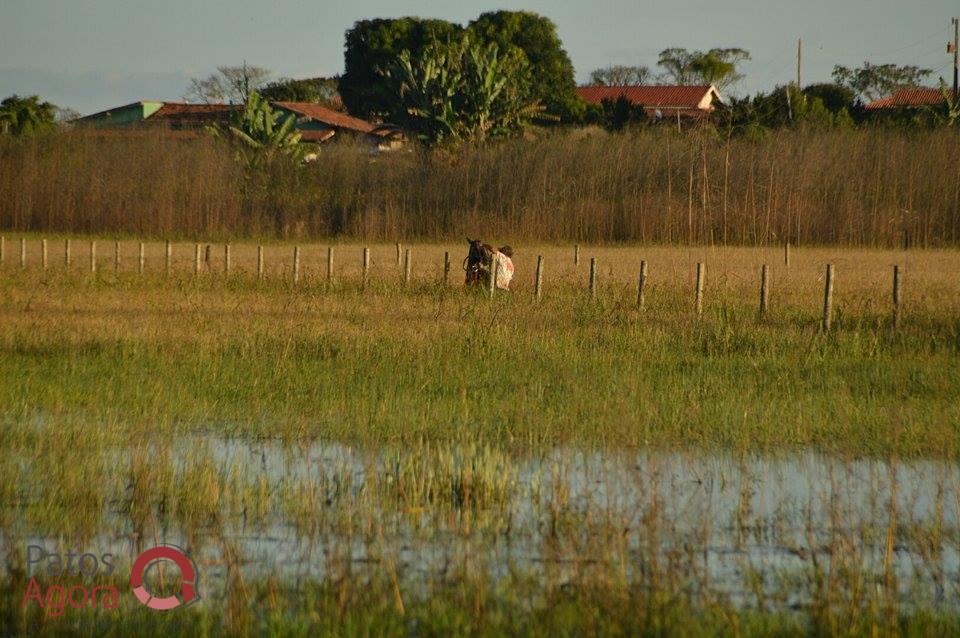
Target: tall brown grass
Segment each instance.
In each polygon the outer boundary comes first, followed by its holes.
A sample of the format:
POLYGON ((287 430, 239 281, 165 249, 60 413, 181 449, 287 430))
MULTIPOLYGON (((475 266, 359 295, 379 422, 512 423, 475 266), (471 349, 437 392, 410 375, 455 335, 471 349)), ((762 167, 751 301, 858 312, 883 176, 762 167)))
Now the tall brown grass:
POLYGON ((665 129, 612 134, 583 128, 461 149, 430 152, 412 147, 398 153, 372 156, 361 146, 342 143, 322 147, 318 162, 297 170, 280 170, 252 181, 234 161, 228 148, 209 138, 172 138, 161 133, 98 135, 71 133, 25 141, 0 142, 0 227, 8 230, 132 234, 174 237, 260 236, 445 239, 466 235, 495 236, 521 240, 719 244, 769 244, 788 240, 803 244, 887 246, 903 243, 930 246, 957 245, 960 235, 960 137, 953 131, 852 130, 815 132, 783 130, 755 140, 702 129, 680 133, 665 129))

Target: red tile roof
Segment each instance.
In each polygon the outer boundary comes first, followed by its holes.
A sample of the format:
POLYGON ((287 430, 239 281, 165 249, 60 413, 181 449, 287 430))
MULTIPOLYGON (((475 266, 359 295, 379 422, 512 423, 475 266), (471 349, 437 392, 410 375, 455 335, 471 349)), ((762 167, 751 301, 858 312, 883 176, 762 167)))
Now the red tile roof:
POLYGON ((344 114, 314 103, 292 102, 272 102, 274 106, 287 110, 320 123, 336 128, 368 133, 374 130, 375 126, 370 122, 344 114))
POLYGON ((240 110, 243 105, 224 104, 220 103, 204 104, 181 103, 166 102, 152 115, 155 117, 167 117, 175 115, 198 115, 225 114, 240 110))
POLYGON ((693 86, 619 86, 615 87, 601 86, 586 86, 577 88, 577 93, 581 98, 590 103, 599 104, 605 100, 615 101, 622 96, 634 104, 643 106, 649 109, 694 109, 699 110, 700 103, 709 92, 713 91, 715 100, 722 101, 718 93, 709 85, 695 85, 693 86))
POLYGON ((910 89, 901 89, 896 91, 890 96, 876 100, 867 104, 864 108, 872 110, 876 109, 914 107, 927 106, 935 106, 943 103, 944 99, 939 89, 929 88, 914 88, 910 89))
POLYGON ((233 113, 243 109, 242 105, 220 104, 193 104, 165 102, 154 114, 147 118, 148 122, 163 123, 173 128, 199 128, 214 123, 227 123, 233 113))

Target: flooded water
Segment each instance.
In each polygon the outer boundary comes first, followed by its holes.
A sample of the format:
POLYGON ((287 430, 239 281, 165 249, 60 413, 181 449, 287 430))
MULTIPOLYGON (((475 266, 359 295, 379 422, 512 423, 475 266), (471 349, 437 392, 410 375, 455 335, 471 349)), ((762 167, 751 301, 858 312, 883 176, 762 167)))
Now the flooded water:
MULTIPOLYGON (((377 569, 389 563, 411 588, 444 576, 454 569, 483 569, 493 578, 521 569, 556 584, 604 570, 622 574, 629 580, 642 580, 652 570, 677 571, 692 584, 745 606, 761 591, 788 607, 802 605, 817 570, 859 569, 866 583, 893 574, 903 600, 935 605, 960 604, 960 467, 955 463, 925 460, 895 461, 838 458, 814 454, 766 456, 639 450, 615 452, 558 448, 540 455, 514 456, 466 446, 443 452, 444 463, 435 464, 432 449, 369 450, 328 443, 299 444, 194 436, 174 447, 172 457, 181 461, 200 454, 219 475, 221 524, 188 526, 175 516, 157 515, 152 529, 136 525, 123 501, 125 481, 119 478, 96 536, 88 544, 124 556, 134 556, 142 545, 167 541, 189 549, 198 559, 206 588, 221 589, 226 577, 225 546, 236 552, 245 579, 270 575, 295 583, 303 579, 322 579, 349 562, 359 569, 377 569), (245 496, 227 499, 226 492, 243 488, 245 496)), ((56 546, 65 542, 49 529, 31 529, 27 520, 15 532, 22 542, 56 546)), ((127 462, 131 450, 113 450, 116 462, 127 462)), ((200 489, 195 485, 178 484, 178 490, 200 489)))

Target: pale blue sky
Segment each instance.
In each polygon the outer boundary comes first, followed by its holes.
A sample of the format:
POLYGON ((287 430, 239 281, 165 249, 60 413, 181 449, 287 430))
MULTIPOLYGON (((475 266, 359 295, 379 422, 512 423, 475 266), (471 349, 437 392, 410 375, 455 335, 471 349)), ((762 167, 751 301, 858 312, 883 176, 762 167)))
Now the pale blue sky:
POLYGON ((50 101, 85 113, 141 99, 180 99, 191 77, 208 74, 218 65, 246 62, 270 68, 278 76, 304 77, 337 73, 343 69, 343 34, 357 19, 411 15, 442 18, 463 23, 489 9, 528 9, 552 18, 582 82, 595 67, 614 63, 655 65, 658 51, 671 45, 703 50, 716 46, 739 46, 750 50, 754 60, 745 67, 747 77, 735 92, 752 93, 793 79, 797 36, 804 39, 804 83, 828 79, 834 64, 856 65, 866 61, 924 65, 950 80, 952 62, 944 48, 952 34, 949 17, 960 13, 960 3, 943 0, 752 0, 653 2, 623 0, 438 3, 419 1, 359 0, 216 0, 4 0, 0 28, 0 95, 38 93, 50 101))

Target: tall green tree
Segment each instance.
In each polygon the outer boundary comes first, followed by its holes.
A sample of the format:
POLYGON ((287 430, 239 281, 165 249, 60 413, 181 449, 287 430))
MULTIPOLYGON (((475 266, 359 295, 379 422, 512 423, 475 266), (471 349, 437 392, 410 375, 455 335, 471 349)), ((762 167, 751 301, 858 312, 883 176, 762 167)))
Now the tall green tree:
POLYGON ((273 101, 306 102, 324 104, 329 104, 331 100, 337 96, 338 77, 317 77, 319 78, 299 79, 281 78, 263 86, 258 92, 262 98, 273 101))
POLYGON ((56 117, 58 109, 54 104, 40 100, 39 96, 35 95, 23 97, 17 95, 13 95, 0 102, 0 133, 15 135, 29 135, 51 130, 56 127, 56 117))
POLYGON ((833 68, 832 76, 835 82, 852 90, 857 96, 866 101, 872 101, 888 95, 899 89, 908 88, 914 88, 922 85, 924 79, 932 73, 931 69, 926 69, 911 65, 881 64, 873 64, 865 61, 863 66, 858 68, 850 68, 838 65, 833 68))
POLYGON ((468 25, 469 29, 481 43, 497 43, 500 52, 508 52, 513 46, 521 51, 531 69, 531 96, 543 104, 547 112, 567 120, 578 119, 585 111, 585 104, 577 97, 573 65, 558 36, 556 26, 550 19, 529 11, 508 11, 502 10, 482 14, 468 25))
POLYGON ((410 17, 395 19, 379 19, 358 21, 346 32, 345 45, 345 70, 338 83, 338 90, 348 111, 356 116, 368 118, 384 116, 394 111, 395 96, 391 89, 383 80, 383 71, 394 64, 403 51, 408 51, 412 59, 418 59, 427 47, 457 41, 464 31, 461 26, 442 20, 427 20, 410 17))
POLYGON ((684 48, 667 48, 660 52, 658 64, 663 70, 661 79, 678 85, 711 84, 721 91, 740 81, 744 76, 739 70, 742 63, 750 59, 749 51, 739 48, 713 48, 706 52, 698 51, 690 51, 684 48))
POLYGON ((416 58, 408 51, 402 51, 394 62, 380 73, 392 97, 393 110, 388 114, 392 121, 413 131, 424 141, 431 144, 449 140, 467 140, 482 141, 488 137, 506 135, 518 131, 543 109, 531 95, 529 64, 515 48, 502 55, 496 43, 481 44, 468 35, 454 42, 430 44, 416 58))
POLYGON ((833 113, 837 113, 845 109, 850 112, 854 107, 856 96, 852 90, 847 87, 834 83, 818 83, 809 85, 803 88, 803 94, 807 97, 820 99, 824 107, 833 113))

